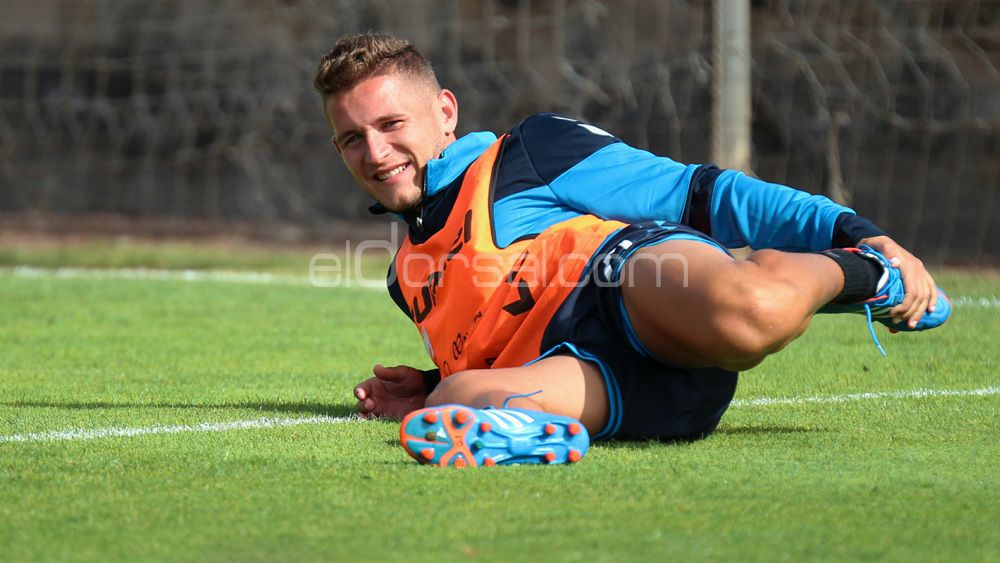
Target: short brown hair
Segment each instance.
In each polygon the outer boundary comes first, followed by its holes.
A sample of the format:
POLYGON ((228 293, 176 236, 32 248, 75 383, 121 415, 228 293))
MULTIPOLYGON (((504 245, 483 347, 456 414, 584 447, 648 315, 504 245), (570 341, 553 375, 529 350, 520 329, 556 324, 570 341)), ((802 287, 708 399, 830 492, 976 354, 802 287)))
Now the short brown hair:
POLYGON ((377 32, 369 32, 362 34, 347 35, 341 38, 331 50, 321 58, 314 80, 314 87, 322 96, 324 100, 350 89, 367 78, 398 72, 422 79, 431 87, 440 90, 440 86, 429 61, 408 41, 377 32))

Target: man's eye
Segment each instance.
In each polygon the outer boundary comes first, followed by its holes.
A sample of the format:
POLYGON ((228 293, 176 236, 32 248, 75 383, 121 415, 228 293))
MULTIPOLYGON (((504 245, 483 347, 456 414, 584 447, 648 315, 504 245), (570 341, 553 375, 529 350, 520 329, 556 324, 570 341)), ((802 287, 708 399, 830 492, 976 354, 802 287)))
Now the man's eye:
POLYGON ((346 146, 351 146, 357 142, 360 138, 360 136, 358 135, 349 135, 343 142, 343 146, 348 147, 346 146))
POLYGON ((395 129, 402 125, 404 121, 400 120, 393 120, 385 123, 384 128, 387 129, 395 129))

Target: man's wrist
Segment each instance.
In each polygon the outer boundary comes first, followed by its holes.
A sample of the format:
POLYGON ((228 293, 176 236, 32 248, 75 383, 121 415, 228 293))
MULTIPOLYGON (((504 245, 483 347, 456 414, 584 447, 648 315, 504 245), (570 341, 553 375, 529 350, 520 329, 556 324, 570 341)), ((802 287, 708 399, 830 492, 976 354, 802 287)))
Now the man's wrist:
POLYGON ((853 214, 854 213, 844 212, 839 215, 835 223, 832 240, 832 247, 837 248, 858 246, 865 239, 880 236, 885 236, 888 234, 867 218, 853 214))

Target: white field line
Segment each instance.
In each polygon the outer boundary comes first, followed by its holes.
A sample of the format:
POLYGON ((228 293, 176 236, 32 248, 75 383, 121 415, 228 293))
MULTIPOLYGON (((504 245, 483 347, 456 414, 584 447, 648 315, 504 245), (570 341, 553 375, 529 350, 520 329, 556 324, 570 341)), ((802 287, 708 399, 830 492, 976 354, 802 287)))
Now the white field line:
POLYGON ((125 268, 111 269, 64 267, 55 269, 24 266, 0 268, 0 274, 29 278, 86 279, 109 279, 156 280, 191 282, 217 282, 259 284, 310 285, 308 277, 257 272, 204 271, 196 270, 172 270, 137 268, 125 268))
POLYGON ((829 396, 799 397, 776 398, 772 397, 765 397, 753 399, 736 399, 730 405, 734 407, 813 404, 834 403, 841 403, 864 400, 883 399, 901 399, 939 397, 991 396, 1000 394, 1000 387, 990 387, 962 390, 932 389, 920 389, 897 391, 859 393, 829 396))
POLYGON ((337 424, 359 419, 355 417, 316 416, 300 418, 264 418, 224 422, 208 422, 189 425, 157 426, 133 428, 76 429, 15 435, 0 436, 0 443, 66 441, 89 440, 110 437, 131 437, 145 435, 172 434, 195 432, 218 432, 234 430, 261 429, 316 424, 337 424))
POLYGON ((176 270, 137 268, 89 268, 75 267, 43 268, 28 266, 16 266, 14 267, 0 267, 0 275, 10 275, 16 277, 54 279, 114 279, 152 281, 209 282, 272 285, 312 286, 319 288, 358 288, 385 291, 384 280, 371 280, 346 277, 342 278, 328 279, 320 272, 316 274, 315 280, 308 276, 246 271, 199 270, 176 270))
POLYGON ((148 268, 37 268, 33 266, 16 266, 12 267, 0 267, 0 275, 8 275, 21 278, 114 280, 173 281, 197 283, 206 282, 266 285, 287 285, 305 287, 327 288, 372 289, 385 292, 385 280, 372 280, 343 277, 325 278, 322 272, 316 274, 315 282, 308 276, 298 276, 290 274, 274 274, 267 272, 235 272, 223 270, 160 270, 148 268))
MULTIPOLYGON (((218 432, 234 430, 260 429, 315 424, 336 424, 361 420, 355 416, 342 417, 316 416, 303 418, 263 418, 239 421, 169 426, 165 425, 133 428, 75 429, 15 435, 0 435, 0 443, 18 443, 89 440, 111 437, 131 437, 145 435, 172 434, 195 432, 218 432)), ((859 393, 829 396, 741 399, 734 400, 731 405, 738 408, 760 406, 842 403, 862 400, 881 399, 901 399, 939 397, 993 396, 1000 394, 1000 387, 961 390, 933 389, 920 389, 905 391, 859 393)))

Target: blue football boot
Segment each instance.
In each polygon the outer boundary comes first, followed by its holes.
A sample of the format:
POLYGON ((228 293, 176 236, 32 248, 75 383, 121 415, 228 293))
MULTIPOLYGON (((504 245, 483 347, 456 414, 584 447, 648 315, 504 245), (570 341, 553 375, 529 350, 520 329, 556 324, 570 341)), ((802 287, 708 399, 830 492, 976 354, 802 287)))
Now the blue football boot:
POLYGON ((891 264, 890 260, 866 244, 858 247, 841 249, 854 252, 863 257, 876 262, 883 268, 883 277, 880 281, 880 288, 875 296, 863 301, 847 304, 831 303, 824 306, 818 313, 854 313, 866 315, 869 322, 870 333, 882 355, 886 355, 874 334, 871 323, 877 321, 890 328, 891 331, 922 331, 938 327, 951 316, 951 304, 944 292, 937 287, 938 298, 934 312, 927 311, 914 328, 905 323, 896 323, 892 321, 890 310, 904 301, 905 293, 900 270, 891 264))
POLYGON ((512 408, 493 408, 477 409, 461 405, 443 405, 414 411, 403 419, 400 429, 400 442, 409 455, 421 463, 442 466, 467 467, 518 464, 561 464, 579 462, 590 446, 589 434, 583 424, 572 418, 538 411, 512 408))

